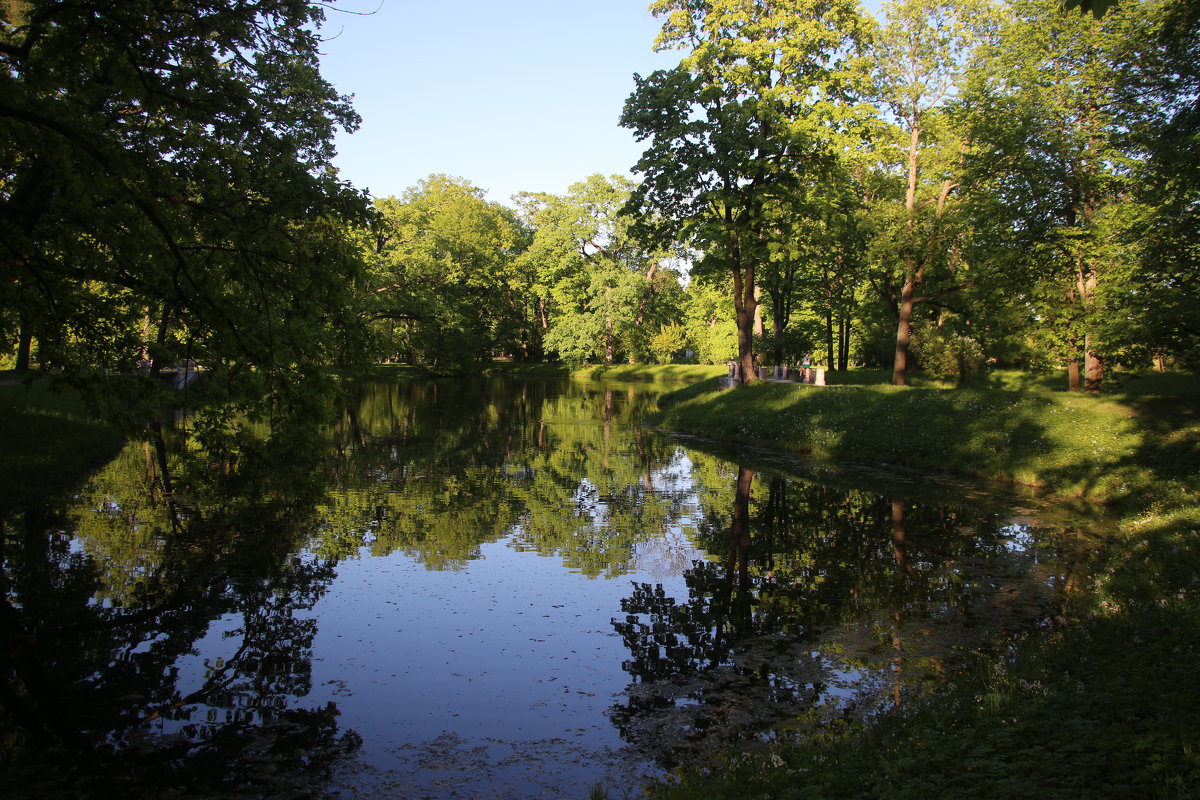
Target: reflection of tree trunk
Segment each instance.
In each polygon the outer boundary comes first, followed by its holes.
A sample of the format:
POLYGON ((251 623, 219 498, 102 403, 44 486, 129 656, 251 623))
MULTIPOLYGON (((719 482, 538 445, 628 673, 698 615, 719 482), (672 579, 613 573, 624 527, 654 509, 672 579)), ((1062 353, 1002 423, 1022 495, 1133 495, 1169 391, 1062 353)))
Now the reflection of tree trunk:
POLYGON ((654 496, 655 492, 653 485, 650 459, 646 452, 643 440, 642 429, 639 427, 634 429, 635 444, 639 457, 643 465, 643 482, 650 495, 654 496))
POLYGON ((898 707, 902 704, 903 696, 903 682, 902 684, 904 662, 903 649, 903 640, 901 635, 902 617, 901 611, 896 611, 893 616, 892 644, 893 650, 892 675, 892 688, 894 705, 898 707))
POLYGON ((729 643, 731 631, 741 627, 741 620, 749 609, 750 584, 748 570, 750 537, 749 503, 754 472, 739 466, 735 487, 735 493, 724 575, 718 594, 713 599, 713 609, 724 609, 725 613, 716 617, 713 635, 712 666, 716 666, 723 658, 729 643))
POLYGON ((739 577, 738 584, 744 588, 749 585, 748 558, 751 539, 750 533, 749 504, 753 480, 755 473, 743 467, 739 467, 735 493, 730 543, 728 569, 731 575, 736 573, 739 577))
MULTIPOLYGON (((908 577, 915 577, 915 572, 907 553, 905 514, 905 503, 901 500, 891 500, 893 548, 898 568, 902 574, 908 577)), ((901 635, 902 615, 898 609, 893 616, 892 644, 893 648, 892 681, 893 685, 893 700, 896 707, 902 704, 903 642, 901 635)))
POLYGON ((915 573, 906 552, 906 527, 904 518, 905 504, 903 500, 891 500, 891 507, 893 542, 893 547, 898 569, 909 577, 914 577, 915 573))
POLYGON ((614 407, 613 400, 613 390, 609 388, 605 390, 604 399, 603 449, 603 464, 605 468, 609 467, 607 462, 608 456, 614 407))
POLYGON ((54 585, 54 572, 51 566, 57 560, 49 551, 49 538, 45 531, 54 527, 41 508, 25 507, 21 524, 21 542, 10 542, 7 531, 17 536, 17 525, 1 524, 5 517, 0 515, 0 561, 6 568, 0 571, 0 643, 6 675, 0 676, 0 704, 12 721, 27 733, 34 746, 44 749, 66 747, 73 758, 89 754, 94 750, 87 738, 73 722, 70 708, 63 705, 61 687, 54 685, 52 671, 39 654, 38 626, 26 624, 21 615, 29 609, 14 607, 8 599, 17 594, 50 598, 61 596, 61 588, 54 585), (16 593, 10 583, 12 574, 20 575, 21 585, 16 593))
POLYGON ((163 496, 172 526, 172 530, 177 534, 180 530, 180 522, 174 489, 167 457, 167 450, 161 424, 156 422, 151 424, 158 465, 160 474, 163 496))

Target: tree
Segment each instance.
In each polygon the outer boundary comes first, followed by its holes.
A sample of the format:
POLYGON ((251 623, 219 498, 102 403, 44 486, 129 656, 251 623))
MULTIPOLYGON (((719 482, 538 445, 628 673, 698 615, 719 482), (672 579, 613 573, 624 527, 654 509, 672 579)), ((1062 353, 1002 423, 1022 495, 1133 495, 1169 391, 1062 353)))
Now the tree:
POLYGON ((595 358, 612 365, 620 353, 632 359, 645 359, 649 354, 648 327, 670 321, 659 318, 668 300, 679 290, 675 272, 663 266, 670 253, 662 247, 645 247, 630 234, 631 219, 619 214, 634 187, 626 177, 594 175, 570 187, 567 195, 526 194, 521 199, 527 221, 536 230, 527 257, 542 299, 539 304, 547 349, 558 353, 566 362, 580 364, 595 358))
MULTIPOLYGON (((885 23, 872 51, 877 96, 894 124, 892 144, 905 156, 899 167, 903 197, 903 210, 886 206, 879 209, 877 259, 884 263, 883 288, 897 315, 892 384, 905 385, 914 307, 935 295, 918 296, 917 291, 938 269, 951 274, 962 265, 955 250, 949 216, 959 181, 957 176, 964 142, 941 110, 957 91, 957 81, 981 35, 986 31, 987 3, 970 0, 900 0, 884 5, 885 23)), ((939 294, 956 289, 954 284, 935 291, 939 294)))
POLYGON ((702 254, 694 271, 727 273, 731 278, 742 380, 752 380, 754 372, 754 327, 758 270, 770 259, 770 244, 781 240, 780 215, 801 174, 822 174, 837 151, 832 140, 849 125, 846 104, 855 82, 853 51, 868 31, 868 23, 853 0, 824 3, 796 0, 766 3, 755 0, 657 0, 650 9, 666 20, 654 48, 687 51, 678 67, 635 78, 636 87, 625 106, 620 122, 649 144, 634 169, 644 176, 627 208, 640 218, 640 231, 661 241, 684 241, 702 254))
POLYGON ((1172 0, 1150 6, 1140 5, 1134 13, 1150 20, 1137 35, 1123 37, 1122 65, 1123 107, 1135 146, 1145 157, 1134 177, 1135 194, 1148 211, 1141 221, 1138 257, 1128 278, 1129 324, 1108 334, 1119 338, 1129 350, 1155 358, 1161 367, 1169 357, 1194 371, 1200 371, 1200 229, 1200 187, 1193 177, 1200 173, 1200 5, 1182 0, 1172 0))
POLYGON ((1017 243, 1011 250, 1024 252, 1025 269, 1031 273, 1027 299, 1068 370, 1070 389, 1079 391, 1082 364, 1084 389, 1100 392, 1106 361, 1120 356, 1118 340, 1109 334, 1113 325, 1127 326, 1127 287, 1119 275, 1136 256, 1128 235, 1139 228, 1139 211, 1130 204, 1131 172, 1139 157, 1127 140, 1121 62, 1125 40, 1136 37, 1147 11, 1127 4, 1108 13, 1101 22, 1086 16, 1061 14, 1056 4, 1043 0, 1014 1, 996 44, 984 49, 964 95, 977 145, 969 163, 974 191, 986 193, 992 201, 984 210, 994 249, 1004 242, 1017 243))
POLYGON ((297 374, 332 359, 350 288, 360 268, 346 229, 365 214, 364 197, 339 180, 331 164, 335 129, 354 129, 358 117, 318 72, 318 47, 325 6, 298 0, 223 1, 175 0, 111 0, 82 4, 60 0, 18 0, 0 6, 0 229, 5 265, 0 288, 5 304, 16 309, 23 352, 35 337, 45 366, 67 372, 80 367, 131 370, 151 336, 162 360, 190 354, 210 368, 278 376, 277 390, 294 385, 297 374))
POLYGON ((511 209, 484 199, 484 192, 462 179, 433 175, 408 190, 402 198, 382 198, 375 204, 380 218, 368 243, 369 276, 363 287, 362 316, 378 324, 378 354, 402 351, 412 360, 442 369, 456 370, 479 362, 518 341, 528 322, 519 272, 520 257, 528 243, 528 232, 511 209))

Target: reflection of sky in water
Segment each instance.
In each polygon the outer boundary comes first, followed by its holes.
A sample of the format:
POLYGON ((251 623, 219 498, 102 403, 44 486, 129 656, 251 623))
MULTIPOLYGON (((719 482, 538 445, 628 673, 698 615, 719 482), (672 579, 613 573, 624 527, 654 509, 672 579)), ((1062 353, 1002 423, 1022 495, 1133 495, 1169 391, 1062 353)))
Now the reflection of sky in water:
MULTIPOLYGON (((573 796, 583 796, 609 762, 619 768, 623 742, 604 714, 629 682, 620 665, 627 652, 610 624, 633 578, 589 580, 533 553, 516 551, 504 541, 483 545, 481 557, 457 571, 431 571, 400 554, 342 563, 337 580, 312 612, 322 623, 314 646, 313 691, 304 703, 337 702, 343 726, 364 736, 362 759, 373 766, 374 775, 346 778, 351 784, 387 785, 399 779, 419 797, 469 787, 468 795, 495 790, 498 796, 526 796, 519 792, 560 789, 573 796)), ((687 592, 678 578, 671 591, 687 592)))
POLYGON ((1011 552, 1026 552, 1035 546, 1036 540, 1034 533, 1028 525, 1018 523, 1008 525, 1001 529, 1001 534, 1005 537, 1004 544, 1011 552))
MULTIPOLYGON (((586 797, 588 785, 604 781, 613 797, 636 796, 637 776, 656 772, 650 760, 685 738, 752 730, 814 705, 827 714, 873 714, 888 706, 899 681, 942 669, 930 660, 963 647, 963 627, 1001 630, 1009 616, 1027 621, 1044 607, 1047 569, 1033 574, 1054 555, 1033 515, 958 510, 946 493, 925 505, 891 502, 877 475, 848 482, 866 489, 841 489, 759 473, 754 484, 746 567, 734 581, 731 521, 737 466, 646 430, 634 445, 630 424, 614 420, 601 446, 594 417, 575 422, 550 422, 545 430, 573 436, 560 444, 538 432, 536 451, 517 435, 489 474, 465 445, 422 455, 430 435, 401 447, 367 436, 342 503, 318 523, 316 536, 346 534, 335 578, 313 608, 280 611, 317 622, 309 692, 286 700, 295 709, 337 704, 339 727, 362 735, 363 747, 335 784, 356 797, 586 797), (786 512, 768 532, 769 497, 784 484, 779 506, 786 512), (627 642, 616 627, 631 620, 634 634, 627 642), (422 527, 437 507, 441 526, 422 527), (985 522, 991 533, 971 544, 985 522), (644 589, 662 585, 661 599, 644 589), (386 525, 402 517, 413 526, 386 525), (587 473, 570 471, 583 460, 587 473)), ((232 659, 245 642, 242 616, 229 613, 212 621, 191 654, 178 658, 176 690, 184 698, 204 685, 207 666, 232 659)), ((190 722, 222 715, 255 722, 254 691, 245 690, 230 709, 195 705, 190 722)), ((174 734, 188 724, 158 718, 155 731, 174 734)), ((162 637, 132 645, 128 654, 145 653, 162 637)), ((146 568, 135 558, 122 575, 139 576, 146 568)), ((71 542, 71 554, 89 550, 83 539, 71 542)))

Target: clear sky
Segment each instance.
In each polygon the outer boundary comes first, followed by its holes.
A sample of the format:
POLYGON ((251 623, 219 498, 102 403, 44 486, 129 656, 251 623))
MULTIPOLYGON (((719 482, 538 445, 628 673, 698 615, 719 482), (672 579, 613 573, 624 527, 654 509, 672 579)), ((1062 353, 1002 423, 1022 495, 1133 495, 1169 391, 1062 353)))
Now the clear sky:
POLYGON ((649 0, 343 0, 327 14, 321 72, 342 94, 352 94, 363 125, 354 135, 339 136, 337 162, 343 178, 379 197, 399 195, 431 172, 461 177, 488 191, 490 200, 507 203, 511 195, 525 191, 565 193, 569 185, 595 173, 629 173, 642 148, 617 122, 624 102, 633 88, 632 75, 676 65, 680 53, 655 54, 651 46, 661 24, 646 10, 649 0), (363 16, 339 12, 336 8, 375 13, 363 16))

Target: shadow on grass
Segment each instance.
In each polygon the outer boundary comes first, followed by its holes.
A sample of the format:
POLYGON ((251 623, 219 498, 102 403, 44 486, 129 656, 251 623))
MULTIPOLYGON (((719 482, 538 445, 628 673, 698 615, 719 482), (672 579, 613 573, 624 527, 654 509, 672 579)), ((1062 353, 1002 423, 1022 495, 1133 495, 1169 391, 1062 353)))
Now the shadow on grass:
MULTIPOLYGON (((1166 510, 1126 511, 1121 532, 1109 536, 1100 548, 1100 577, 1075 585, 1081 616, 1063 619, 998 655, 930 701, 879 718, 867 726, 832 725, 825 735, 782 744, 760 757, 739 754, 654 795, 663 798, 834 798, 1025 797, 1058 798, 1195 797, 1200 780, 1200 643, 1200 507, 1184 492, 1196 490, 1183 474, 1195 453, 1195 428, 1183 444, 1160 441, 1179 429, 1169 416, 1135 417, 1126 432, 1133 442, 1131 460, 1139 462, 1147 485, 1168 476, 1176 489, 1160 498, 1166 510)), ((962 430, 959 436, 975 439, 1004 427, 977 419, 975 430, 962 430)), ((1038 435, 1039 410, 1012 423, 1029 435, 1038 435)))
MULTIPOLYGON (((765 447, 832 458, 929 468, 1038 486, 1054 494, 1106 502, 1135 501, 1147 492, 1161 491, 1164 481, 1194 485, 1200 472, 1200 423, 1186 398, 1099 398, 1077 395, 965 389, 946 390, 876 386, 813 387, 764 383, 724 391, 712 380, 666 395, 650 424, 754 447, 765 447)), ((1175 493, 1174 483, 1164 491, 1175 493)))

